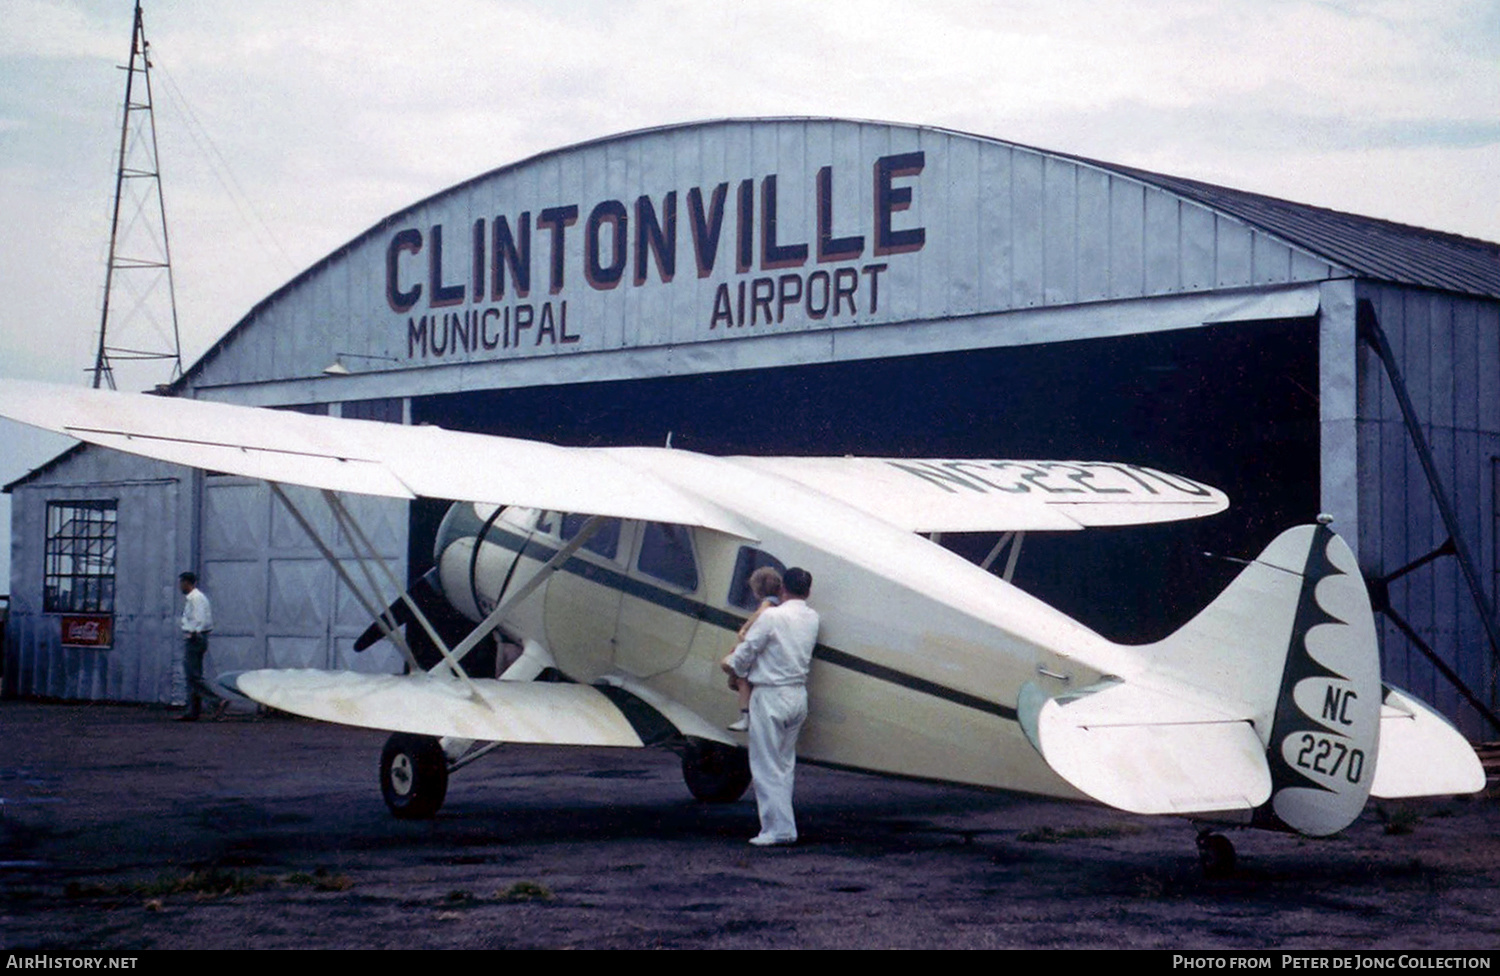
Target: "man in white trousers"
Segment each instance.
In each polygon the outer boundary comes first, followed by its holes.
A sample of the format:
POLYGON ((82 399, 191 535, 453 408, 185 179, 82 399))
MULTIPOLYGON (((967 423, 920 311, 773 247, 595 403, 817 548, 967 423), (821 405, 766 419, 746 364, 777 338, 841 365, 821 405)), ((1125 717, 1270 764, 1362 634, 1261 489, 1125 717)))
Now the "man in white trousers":
POLYGON ((754 846, 792 845, 798 839, 792 803, 797 740, 807 715, 806 683, 819 625, 818 614, 805 603, 811 588, 811 575, 802 568, 791 568, 783 576, 783 604, 765 609, 747 632, 744 641, 720 663, 725 671, 747 678, 752 687, 749 729, 750 764, 761 825, 760 833, 749 841, 754 846))

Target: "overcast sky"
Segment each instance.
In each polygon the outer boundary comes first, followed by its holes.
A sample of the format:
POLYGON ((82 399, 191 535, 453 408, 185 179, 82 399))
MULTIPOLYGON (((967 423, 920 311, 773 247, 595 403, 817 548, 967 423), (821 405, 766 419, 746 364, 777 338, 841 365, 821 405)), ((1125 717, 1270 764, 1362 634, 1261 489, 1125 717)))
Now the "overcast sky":
MULTIPOLYGON (((388 214, 461 180, 548 149, 632 129, 708 118, 792 115, 854 117, 942 126, 1500 242, 1500 7, 1495 0, 1137 0, 954 0, 826 0, 818 2, 404 0, 393 2, 146 0, 144 7, 184 356, 188 364, 273 289, 388 214)), ((84 383, 97 339, 125 75, 133 0, 0 0, 0 376, 84 383)), ((0 425, 0 481, 8 482, 48 458, 60 443, 0 425)), ((8 546, 0 548, 0 581, 8 581, 8 546)), ((0 539, 10 518, 0 501, 0 539)))

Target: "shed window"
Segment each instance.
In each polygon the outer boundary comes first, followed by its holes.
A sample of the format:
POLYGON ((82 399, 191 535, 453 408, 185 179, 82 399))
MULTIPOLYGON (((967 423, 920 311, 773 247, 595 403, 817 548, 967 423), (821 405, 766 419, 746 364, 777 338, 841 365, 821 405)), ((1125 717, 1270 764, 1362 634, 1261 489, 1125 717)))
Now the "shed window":
POLYGON ((44 610, 48 612, 86 612, 109 613, 114 611, 116 549, 117 501, 48 502, 44 579, 44 610))

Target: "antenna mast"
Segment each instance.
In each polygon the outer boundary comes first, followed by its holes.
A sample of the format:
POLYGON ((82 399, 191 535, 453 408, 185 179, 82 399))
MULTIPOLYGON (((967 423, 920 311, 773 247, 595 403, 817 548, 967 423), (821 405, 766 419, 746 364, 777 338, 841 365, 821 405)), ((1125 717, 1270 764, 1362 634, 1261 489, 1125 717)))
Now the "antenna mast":
MULTIPOLYGON (((149 47, 145 37, 141 4, 136 1, 124 104, 110 242, 96 360, 93 369, 93 387, 116 388, 114 363, 133 361, 171 361, 169 383, 182 375, 180 342, 166 218, 159 167, 150 74, 149 47), (125 311, 151 327, 143 338, 134 340, 131 346, 111 345, 109 333, 111 298, 117 284, 132 303, 125 311), (165 304, 170 316, 170 337, 162 321, 160 286, 164 277, 166 286, 165 304), (140 73, 146 91, 143 103, 135 100, 135 76, 140 73), (122 227, 122 206, 130 205, 122 227)), ((134 329, 133 320, 116 324, 116 334, 128 325, 134 329)), ((128 331, 124 340, 132 341, 128 331)))

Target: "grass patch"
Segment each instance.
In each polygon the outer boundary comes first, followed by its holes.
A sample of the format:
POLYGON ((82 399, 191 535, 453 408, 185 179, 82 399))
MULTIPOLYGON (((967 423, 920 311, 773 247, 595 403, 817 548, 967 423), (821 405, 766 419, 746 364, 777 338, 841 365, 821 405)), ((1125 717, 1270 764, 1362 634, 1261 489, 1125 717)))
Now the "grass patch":
POLYGON ((72 882, 65 886, 64 895, 70 899, 143 899, 147 910, 162 911, 167 897, 193 895, 202 900, 243 895, 281 884, 305 887, 324 892, 348 891, 354 884, 350 878, 321 867, 311 872, 293 872, 283 877, 213 868, 198 870, 179 876, 162 874, 150 881, 122 884, 99 884, 72 882))
POLYGON ((505 902, 513 903, 536 902, 547 902, 554 899, 554 895, 544 886, 538 883, 530 881, 518 881, 506 889, 497 893, 496 897, 505 902))
POLYGON ((275 879, 267 876, 210 868, 175 877, 163 875, 152 881, 122 885, 98 885, 73 882, 65 887, 65 896, 72 899, 137 897, 149 900, 158 900, 173 895, 192 894, 204 899, 241 895, 275 884, 275 879))
POLYGON ((347 875, 334 874, 324 867, 318 867, 312 872, 293 872, 282 879, 285 884, 308 887, 321 892, 340 892, 349 890, 355 885, 347 875))

